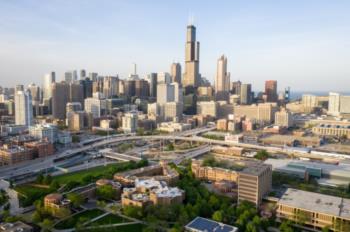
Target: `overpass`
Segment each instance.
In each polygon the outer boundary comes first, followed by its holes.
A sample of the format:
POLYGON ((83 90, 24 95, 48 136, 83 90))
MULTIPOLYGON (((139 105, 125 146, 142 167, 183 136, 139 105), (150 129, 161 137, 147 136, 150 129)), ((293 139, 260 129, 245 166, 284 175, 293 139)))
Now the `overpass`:
POLYGON ((136 162, 141 160, 141 158, 139 157, 129 155, 125 154, 121 154, 121 153, 114 152, 110 149, 104 149, 100 151, 104 157, 111 159, 123 161, 134 161, 136 162))

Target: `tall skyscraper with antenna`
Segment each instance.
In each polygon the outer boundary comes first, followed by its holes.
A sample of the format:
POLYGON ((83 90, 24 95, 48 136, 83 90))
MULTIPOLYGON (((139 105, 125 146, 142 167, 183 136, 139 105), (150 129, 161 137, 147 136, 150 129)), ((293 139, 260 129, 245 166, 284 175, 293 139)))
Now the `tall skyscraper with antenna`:
POLYGON ((199 83, 200 83, 199 78, 200 80, 199 71, 199 43, 196 39, 196 28, 191 22, 191 24, 187 26, 187 35, 185 49, 185 71, 183 81, 183 86, 186 87, 190 86, 194 87, 198 87, 199 83))

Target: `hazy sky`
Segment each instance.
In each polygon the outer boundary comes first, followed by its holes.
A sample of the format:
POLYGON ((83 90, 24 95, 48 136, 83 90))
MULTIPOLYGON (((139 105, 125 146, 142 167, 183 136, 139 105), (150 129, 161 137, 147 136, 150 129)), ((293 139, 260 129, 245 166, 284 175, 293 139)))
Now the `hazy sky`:
POLYGON ((202 1, 133 0, 118 1, 84 0, 12 1, 0 0, 0 86, 13 86, 19 83, 28 84, 32 82, 41 84, 43 75, 54 70, 61 80, 64 71, 84 68, 88 72, 95 71, 102 75, 116 75, 125 78, 132 70, 132 63, 137 63, 139 75, 143 76, 150 72, 170 71, 170 65, 173 61, 184 62, 184 51, 186 27, 190 15, 194 15, 194 23, 197 27, 197 38, 200 42, 200 73, 212 81, 216 71, 216 61, 222 53, 228 57, 228 69, 231 73, 231 79, 252 83, 254 89, 262 89, 265 79, 277 79, 279 89, 289 86, 294 90, 317 90, 350 91, 350 1, 295 0, 291 1, 266 1, 262 0, 250 1, 202 1))

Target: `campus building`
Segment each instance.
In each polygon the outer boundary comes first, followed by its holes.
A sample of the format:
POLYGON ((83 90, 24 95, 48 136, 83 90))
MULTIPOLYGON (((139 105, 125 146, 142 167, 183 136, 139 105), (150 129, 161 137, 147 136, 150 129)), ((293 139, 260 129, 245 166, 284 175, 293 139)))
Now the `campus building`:
POLYGON ((301 223, 314 229, 319 230, 327 226, 332 230, 342 232, 350 231, 350 199, 332 196, 289 188, 286 191, 277 203, 277 217, 281 219, 285 219, 293 221, 297 223, 301 223))

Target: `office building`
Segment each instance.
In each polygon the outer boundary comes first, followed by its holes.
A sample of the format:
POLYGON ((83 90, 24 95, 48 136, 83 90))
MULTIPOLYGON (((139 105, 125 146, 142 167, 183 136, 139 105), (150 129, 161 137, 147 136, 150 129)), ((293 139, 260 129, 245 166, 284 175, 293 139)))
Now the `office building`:
POLYGON ((204 101, 200 102, 197 102, 197 114, 205 116, 210 116, 215 118, 217 117, 218 109, 218 102, 214 101, 204 101))
POLYGON ((69 113, 80 111, 82 110, 82 106, 80 102, 68 102, 66 106, 66 110, 67 116, 68 118, 69 113))
POLYGON ((75 70, 71 70, 73 71, 68 71, 64 73, 64 79, 66 83, 72 83, 78 80, 78 78, 77 71, 75 70))
POLYGON ((167 103, 165 102, 170 102, 175 101, 175 91, 174 87, 176 86, 170 84, 164 83, 159 83, 157 86, 157 103, 162 104, 167 103))
POLYGON ((242 84, 240 87, 240 103, 244 105, 248 105, 252 103, 252 99, 251 84, 242 84))
POLYGON ((69 130, 74 131, 79 131, 87 129, 91 129, 93 124, 93 117, 92 113, 88 113, 84 111, 76 111, 68 114, 67 119, 67 125, 69 130))
POLYGON ((340 114, 350 114, 350 96, 341 96, 340 99, 340 114))
POLYGON ((256 163, 245 168, 239 172, 238 183, 238 203, 243 201, 247 201, 252 203, 256 205, 257 207, 261 204, 263 197, 267 196, 271 190, 272 184, 272 167, 273 166, 261 163, 256 163))
POLYGON ((223 55, 218 59, 217 64, 217 72, 215 82, 215 87, 216 99, 219 100, 228 100, 230 87, 230 73, 227 72, 227 57, 226 57, 223 55))
POLYGON ((104 94, 98 93, 94 93, 92 98, 88 98, 83 102, 85 102, 84 109, 87 113, 92 113, 93 117, 94 118, 98 118, 105 114, 106 110, 106 100, 103 95, 104 94))
POLYGON ((157 73, 157 84, 164 84, 164 83, 168 84, 172 83, 172 77, 169 73, 165 72, 161 72, 157 73))
POLYGON ((292 126, 293 126, 293 120, 291 112, 287 110, 284 108, 281 109, 281 110, 275 113, 275 125, 283 127, 287 127, 288 128, 292 126))
POLYGON ((149 83, 146 80, 142 79, 138 79, 140 80, 135 80, 135 96, 142 99, 147 99, 145 98, 149 97, 150 89, 149 83))
POLYGON ((168 121, 170 120, 174 121, 172 120, 178 121, 182 119, 183 105, 183 103, 181 102, 168 102, 164 104, 164 120, 168 121))
POLYGON ((81 69, 80 72, 80 78, 81 80, 85 79, 86 75, 86 70, 85 69, 81 69))
POLYGON ((242 85, 241 81, 235 81, 237 82, 232 82, 231 85, 231 93, 236 95, 240 95, 241 93, 241 85, 242 85))
POLYGON ((323 194, 288 188, 277 203, 277 218, 289 220, 300 223, 305 226, 309 226, 311 229, 319 231, 326 227, 333 231, 345 232, 350 231, 350 200, 345 198, 337 197, 323 194))
POLYGON ((135 133, 137 129, 137 125, 138 117, 137 112, 133 111, 126 113, 122 118, 122 130, 126 133, 135 133))
POLYGON ((261 104, 253 105, 238 105, 234 106, 234 112, 235 116, 243 117, 244 116, 248 119, 249 119, 258 123, 263 123, 261 124, 267 123, 271 123, 274 121, 275 117, 275 113, 278 109, 276 103, 259 103, 261 104))
POLYGON ((41 140, 45 140, 51 142, 51 143, 55 143, 57 140, 57 135, 58 131, 57 126, 50 124, 36 124, 36 125, 29 127, 29 134, 37 139, 41 140))
POLYGON ((157 84, 158 82, 157 77, 157 73, 151 73, 147 75, 147 80, 149 83, 150 92, 150 96, 156 98, 157 96, 157 84))
POLYGON ((69 97, 68 101, 71 102, 77 102, 81 103, 82 106, 84 106, 84 92, 83 85, 78 82, 73 83, 69 84, 69 97))
POLYGON ((52 116, 57 119, 64 120, 66 116, 66 106, 69 101, 70 89, 69 84, 68 84, 64 82, 59 82, 61 83, 53 83, 52 86, 52 116))
POLYGON ((17 91, 15 94, 15 121, 16 125, 21 125, 30 126, 33 122, 33 114, 32 97, 29 91, 17 91))
POLYGON ((83 98, 85 99, 91 97, 92 97, 93 91, 93 81, 90 79, 88 78, 84 78, 86 79, 82 79, 81 78, 80 83, 83 87, 83 98))
POLYGON ((107 76, 103 78, 103 90, 102 92, 106 98, 111 98, 111 97, 119 95, 119 78, 117 77, 111 76, 107 76))
POLYGON ((14 145, 12 146, 6 144, 1 147, 0 148, 0 166, 5 165, 12 165, 25 161, 33 159, 33 157, 32 150, 19 146, 14 145))
POLYGON ((185 53, 185 71, 183 81, 183 86, 185 87, 190 86, 195 87, 195 88, 199 86, 199 82, 200 77, 199 70, 199 42, 196 41, 196 27, 193 25, 188 25, 187 28, 186 44, 185 53))
POLYGON ((275 80, 267 80, 265 83, 265 90, 266 98, 267 102, 277 102, 278 95, 277 94, 277 81, 275 80))
POLYGON ((324 136, 331 136, 340 137, 345 136, 346 138, 350 138, 350 126, 346 126, 339 124, 321 124, 317 125, 312 128, 312 132, 317 135, 324 136))
POLYGON ((171 74, 172 82, 175 82, 181 85, 182 82, 181 77, 182 76, 181 65, 180 63, 172 63, 171 68, 171 74))

